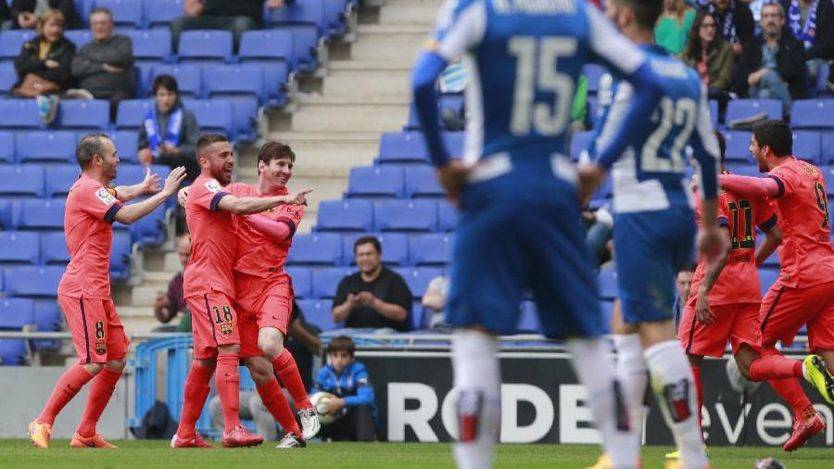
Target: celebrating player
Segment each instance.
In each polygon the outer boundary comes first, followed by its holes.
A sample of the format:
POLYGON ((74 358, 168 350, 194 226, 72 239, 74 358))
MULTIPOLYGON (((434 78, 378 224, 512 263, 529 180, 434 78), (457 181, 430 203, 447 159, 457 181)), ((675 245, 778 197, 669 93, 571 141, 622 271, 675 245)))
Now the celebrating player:
POLYGON ((59 380, 39 417, 29 424, 28 431, 32 443, 39 448, 49 448, 52 426, 57 415, 88 381, 93 381, 80 424, 69 443, 71 447, 116 448, 96 433, 96 425, 121 376, 129 343, 111 297, 109 273, 113 221, 130 224, 147 215, 175 193, 186 174, 182 167, 172 170, 160 192, 158 186, 159 178, 148 170, 142 183, 132 186, 120 186, 110 190, 107 186, 116 176, 119 159, 113 142, 105 134, 91 134, 83 137, 76 150, 76 157, 82 173, 70 189, 66 200, 64 226, 70 261, 58 287, 58 301, 71 333, 79 363, 68 369, 59 380), (122 203, 144 194, 158 192, 139 203, 126 205, 122 203))
POLYGON ((771 384, 795 411, 795 421, 791 437, 782 447, 788 452, 803 445, 809 438, 825 430, 825 421, 813 406, 795 379, 803 377, 815 386, 828 403, 834 404, 834 379, 830 373, 834 368, 834 249, 830 242, 829 214, 825 179, 817 167, 792 156, 792 132, 788 125, 780 121, 767 121, 755 127, 751 139, 750 149, 762 172, 769 172, 762 178, 733 175, 721 175, 721 188, 746 198, 771 198, 785 237, 779 250, 780 274, 763 299, 760 314, 760 323, 762 356, 749 363, 739 363, 740 372, 751 381, 771 380, 771 384), (788 347, 803 324, 807 327, 809 349, 813 354, 801 361, 789 359, 781 355, 774 346, 778 340, 788 347))
POLYGON ((413 71, 414 98, 432 162, 450 199, 460 203, 462 215, 457 232, 448 320, 462 329, 455 333, 453 344, 454 385, 458 391, 457 406, 460 439, 454 450, 458 467, 490 468, 500 413, 500 373, 493 334, 515 333, 522 293, 527 286, 532 289, 545 335, 552 337, 568 337, 567 346, 586 366, 575 366, 579 379, 588 389, 588 400, 605 446, 617 467, 635 467, 639 456, 627 447, 634 439, 618 404, 622 402, 610 365, 592 269, 585 250, 577 194, 575 169, 565 154, 565 135, 578 72, 584 63, 599 58, 636 83, 641 94, 659 87, 642 51, 615 31, 600 13, 584 2, 519 0, 496 2, 481 0, 449 0, 440 13, 438 31, 413 71), (471 79, 466 94, 468 118, 464 162, 450 160, 437 128, 436 80, 448 63, 462 55, 471 79))
POLYGON ((230 183, 234 162, 234 152, 227 137, 216 134, 203 134, 197 142, 197 152, 202 173, 192 184, 186 206, 186 216, 192 242, 192 257, 184 275, 184 294, 192 316, 194 340, 194 360, 186 380, 184 405, 178 429, 171 442, 173 448, 210 446, 196 433, 195 425, 209 392, 209 381, 217 368, 215 382, 223 409, 225 428, 222 439, 223 447, 253 446, 262 443, 262 437, 250 433, 241 425, 239 417, 239 375, 240 335, 237 314, 233 308, 234 292, 233 270, 237 246, 237 240, 232 214, 243 215, 262 212, 284 204, 305 204, 304 193, 265 197, 235 197, 222 188, 230 183))
MULTIPOLYGON (((675 275, 690 259, 695 231, 694 218, 684 182, 686 160, 682 152, 684 145, 691 144, 699 163, 701 187, 704 194, 703 213, 697 247, 709 264, 723 251, 724 240, 716 219, 716 160, 718 149, 710 124, 706 90, 702 86, 697 73, 653 44, 653 28, 661 10, 661 1, 611 0, 605 3, 607 14, 629 38, 639 43, 649 55, 653 70, 663 78, 660 102, 633 93, 629 83, 620 83, 596 143, 596 163, 582 169, 581 178, 586 196, 595 190, 607 169, 613 166, 615 219, 614 238, 619 290, 625 329, 616 342, 618 354, 618 378, 623 383, 629 415, 640 414, 646 385, 646 368, 650 372, 652 385, 667 424, 673 432, 681 456, 680 463, 686 468, 704 468, 707 463, 695 410, 694 377, 675 334, 673 312, 675 275), (615 131, 623 134, 624 128, 632 146, 624 153, 617 152, 615 131)), ((636 437, 631 450, 639 452, 639 441, 636 437)))

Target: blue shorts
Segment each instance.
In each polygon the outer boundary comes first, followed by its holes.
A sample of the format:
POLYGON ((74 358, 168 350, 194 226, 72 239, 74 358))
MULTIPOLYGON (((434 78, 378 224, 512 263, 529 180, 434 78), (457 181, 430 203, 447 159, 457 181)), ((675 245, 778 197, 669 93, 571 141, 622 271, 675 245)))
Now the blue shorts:
POLYGON ((447 318, 451 324, 459 326, 479 325, 496 334, 511 334, 516 333, 523 293, 531 291, 536 304, 543 335, 554 338, 575 336, 594 337, 604 334, 606 326, 597 301, 595 277, 585 243, 585 233, 581 225, 578 199, 573 185, 554 177, 524 177, 512 172, 491 180, 467 186, 462 197, 462 212, 456 232, 447 318))
POLYGON ((678 271, 693 261, 693 245, 696 231, 692 209, 682 207, 653 212, 627 213, 614 216, 614 241, 619 293, 625 322, 631 324, 669 320, 673 319, 673 309, 676 296, 675 279, 678 271))

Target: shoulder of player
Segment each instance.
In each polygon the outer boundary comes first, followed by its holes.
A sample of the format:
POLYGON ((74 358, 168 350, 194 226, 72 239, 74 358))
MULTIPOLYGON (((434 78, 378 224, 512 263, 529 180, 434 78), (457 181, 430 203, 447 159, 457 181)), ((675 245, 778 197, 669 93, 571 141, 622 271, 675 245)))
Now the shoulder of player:
POLYGON ((226 186, 223 190, 234 196, 239 197, 246 196, 250 195, 254 193, 254 186, 246 183, 240 182, 236 182, 230 184, 226 186))

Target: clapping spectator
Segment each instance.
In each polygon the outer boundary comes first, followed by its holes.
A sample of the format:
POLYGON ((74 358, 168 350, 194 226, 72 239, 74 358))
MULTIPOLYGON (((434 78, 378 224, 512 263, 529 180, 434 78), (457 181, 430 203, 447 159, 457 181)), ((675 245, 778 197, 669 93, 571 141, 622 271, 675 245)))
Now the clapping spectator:
POLYGON ((803 43, 806 53, 809 83, 813 86, 816 82, 819 68, 825 61, 834 59, 834 4, 829 0, 781 0, 783 8, 787 14, 787 25, 793 36, 803 43))
POLYGON ((684 49, 689 31, 692 29, 692 25, 695 17, 695 11, 686 5, 684 0, 663 0, 664 10, 655 27, 655 40, 657 44, 663 46, 670 54, 677 55, 684 49))
POLYGON ((10 9, 11 17, 14 21, 14 29, 36 29, 37 21, 47 10, 52 9, 60 11, 65 19, 65 27, 68 29, 78 29, 82 27, 82 21, 77 12, 74 0, 13 0, 10 9))
MULTIPOLYGON (((167 324, 173 320, 176 316, 181 314, 182 318, 177 326, 161 326, 155 329, 159 332, 191 332, 191 317, 186 305, 183 290, 183 274, 180 270, 169 282, 167 292, 160 292, 155 301, 154 308, 154 315, 160 323, 167 324)), ((177 252, 182 266, 184 270, 189 262, 191 254, 191 244, 189 235, 183 235, 178 238, 177 245, 177 252)))
POLYGON ((741 55, 744 45, 753 40, 755 33, 755 23, 748 3, 738 0, 711 0, 706 7, 716 20, 718 24, 718 32, 726 41, 730 43, 736 56, 741 55))
POLYGON ((725 107, 729 97, 728 92, 731 86, 734 57, 731 45, 717 32, 718 22, 707 10, 701 10, 696 17, 683 54, 683 60, 697 71, 702 81, 708 88, 709 98, 718 100, 721 105, 725 107))
POLYGON ((105 8, 95 8, 90 15, 90 25, 93 41, 83 46, 72 62, 72 74, 78 81, 78 87, 89 92, 88 98, 105 99, 110 100, 110 108, 111 120, 115 118, 118 102, 132 97, 134 92, 133 55, 131 38, 123 35, 114 34, 114 24, 111 12, 105 8))
POLYGON ((55 119, 58 101, 58 94, 67 89, 72 81, 70 66, 75 50, 75 44, 64 37, 64 16, 59 10, 47 10, 37 21, 37 36, 23 45, 20 54, 15 60, 15 67, 19 77, 11 92, 17 96, 37 99, 39 113, 43 122, 50 123, 55 119))
POLYGON ((264 6, 268 9, 282 8, 287 0, 236 0, 232 1, 224 0, 185 0, 184 9, 184 16, 174 19, 171 24, 172 35, 175 47, 178 47, 180 33, 185 30, 204 29, 216 29, 233 31, 236 51, 243 33, 249 30, 261 28, 263 24, 263 16, 264 6))
POLYGON ((156 163, 166 165, 172 168, 182 166, 186 168, 190 179, 196 178, 200 170, 195 155, 195 147, 200 131, 195 115, 184 108, 179 93, 177 80, 169 75, 159 75, 153 80, 152 88, 155 104, 148 112, 139 133, 138 156, 140 163, 147 165, 156 163))

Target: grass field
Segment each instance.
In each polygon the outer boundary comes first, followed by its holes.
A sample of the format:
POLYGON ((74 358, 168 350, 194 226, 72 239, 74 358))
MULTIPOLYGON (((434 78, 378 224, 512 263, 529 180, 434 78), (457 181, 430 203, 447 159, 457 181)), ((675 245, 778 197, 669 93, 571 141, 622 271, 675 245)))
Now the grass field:
MULTIPOLYGON (((273 449, 274 444, 251 449, 170 450, 163 441, 121 441, 119 450, 69 450, 67 440, 55 440, 50 450, 36 450, 25 440, 0 440, 0 467, 16 467, 61 468, 66 467, 103 468, 133 468, 154 469, 172 467, 196 469, 227 468, 358 468, 367 469, 403 467, 436 469, 453 467, 449 444, 348 443, 312 444, 305 449, 284 451, 273 449)), ((586 467, 595 461, 599 450, 594 446, 554 445, 499 445, 496 467, 513 469, 542 468, 570 469, 586 467)), ((789 469, 834 467, 830 449, 804 449, 792 454, 785 454, 775 448, 712 448, 710 452, 712 467, 716 469, 752 468, 755 461, 768 456, 778 457, 789 469)), ((644 469, 663 468, 663 454, 670 449, 662 447, 648 447, 643 449, 644 469)))

